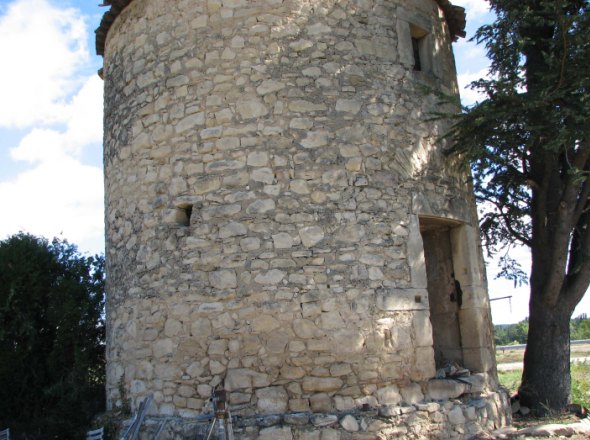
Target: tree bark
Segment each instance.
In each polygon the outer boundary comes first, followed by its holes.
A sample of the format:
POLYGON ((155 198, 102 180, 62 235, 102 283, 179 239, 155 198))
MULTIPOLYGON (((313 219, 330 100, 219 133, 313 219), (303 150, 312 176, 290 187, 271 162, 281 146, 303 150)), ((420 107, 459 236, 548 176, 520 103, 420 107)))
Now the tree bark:
POLYGON ((571 390, 570 367, 570 333, 569 324, 571 316, 571 311, 564 307, 551 307, 541 301, 534 299, 532 294, 530 304, 529 331, 524 360, 524 367, 519 394, 521 405, 529 407, 535 415, 545 415, 552 410, 562 411, 570 402, 571 390))

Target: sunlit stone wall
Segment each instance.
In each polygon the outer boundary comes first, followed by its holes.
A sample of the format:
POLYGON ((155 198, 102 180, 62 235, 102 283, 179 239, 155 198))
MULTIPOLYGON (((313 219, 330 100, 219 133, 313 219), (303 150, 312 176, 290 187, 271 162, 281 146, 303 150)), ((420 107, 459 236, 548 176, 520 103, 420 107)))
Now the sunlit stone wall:
MULTIPOLYGON (((222 384, 229 392, 233 411, 242 415, 314 411, 324 413, 402 404, 413 404, 436 398, 426 382, 436 375, 419 215, 458 220, 477 238, 475 210, 467 178, 443 156, 437 140, 448 127, 430 116, 441 109, 433 92, 458 93, 449 30, 439 4, 432 0, 343 0, 337 1, 265 0, 134 0, 119 15, 109 30, 104 50, 106 215, 108 290, 108 400, 112 409, 131 397, 133 409, 150 393, 154 396, 153 414, 189 417, 202 413, 214 387, 222 384)), ((482 323, 489 326, 481 253, 477 247, 464 285, 466 307, 483 307, 482 323)), ((473 347, 482 373, 494 367, 481 355, 491 353, 491 341, 488 334, 473 347)))

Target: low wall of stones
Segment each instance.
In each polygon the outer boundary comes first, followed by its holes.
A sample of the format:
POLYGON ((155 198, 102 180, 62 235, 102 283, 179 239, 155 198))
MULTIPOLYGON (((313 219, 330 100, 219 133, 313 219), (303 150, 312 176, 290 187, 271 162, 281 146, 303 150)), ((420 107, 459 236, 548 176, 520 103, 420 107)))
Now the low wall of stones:
MULTIPOLYGON (((510 406, 507 396, 502 393, 491 393, 483 396, 466 395, 459 400, 435 401, 402 406, 388 405, 360 410, 316 414, 308 412, 297 412, 260 416, 236 416, 232 417, 235 440, 381 440, 397 438, 410 439, 464 439, 475 438, 511 423, 509 410, 510 406)), ((140 439, 153 439, 158 432, 160 440, 206 438, 212 421, 202 417, 198 420, 176 418, 148 417, 142 427, 140 439)))

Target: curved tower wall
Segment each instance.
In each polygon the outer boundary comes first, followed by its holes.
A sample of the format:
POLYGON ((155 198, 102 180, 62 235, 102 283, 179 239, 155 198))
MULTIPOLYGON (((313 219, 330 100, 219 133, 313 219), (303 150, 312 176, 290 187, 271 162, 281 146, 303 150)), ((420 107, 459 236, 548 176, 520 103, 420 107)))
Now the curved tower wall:
POLYGON ((435 0, 342 1, 242 0, 135 0, 122 9, 109 29, 104 48, 106 216, 108 288, 108 400, 111 407, 121 406, 123 398, 131 398, 133 406, 153 393, 155 414, 190 417, 202 413, 214 387, 222 384, 230 393, 230 403, 240 414, 340 411, 430 399, 428 381, 435 376, 435 355, 422 232, 433 224, 451 232, 452 260, 464 293, 459 322, 463 338, 459 348, 464 365, 477 372, 494 373, 488 304, 473 199, 467 177, 443 156, 436 141, 448 126, 430 119, 431 112, 440 110, 433 92, 458 93, 449 30, 442 10, 435 0))

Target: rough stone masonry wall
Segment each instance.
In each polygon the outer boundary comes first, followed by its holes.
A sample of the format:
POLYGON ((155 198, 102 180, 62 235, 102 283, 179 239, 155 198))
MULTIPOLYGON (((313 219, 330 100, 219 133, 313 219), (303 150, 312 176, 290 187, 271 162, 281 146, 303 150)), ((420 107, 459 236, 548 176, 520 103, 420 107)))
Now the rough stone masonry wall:
MULTIPOLYGON (((426 383, 436 372, 418 218, 425 214, 458 220, 475 232, 475 211, 467 179, 442 155, 434 141, 445 131, 445 123, 427 121, 438 100, 427 88, 456 94, 456 80, 449 35, 442 13, 433 0, 257 0, 136 0, 123 10, 109 31, 105 49, 105 156, 108 294, 107 389, 109 405, 115 408, 131 397, 133 409, 149 394, 154 394, 153 413, 163 416, 192 417, 202 413, 214 387, 222 383, 229 392, 235 415, 308 412, 329 413, 405 403, 414 404, 433 398, 426 383), (410 25, 429 31, 423 72, 414 72, 410 25)), ((466 306, 481 307, 484 325, 489 325, 480 253, 476 254, 475 273, 465 284, 466 306)), ((471 347, 479 353, 492 348, 488 336, 471 347)))

